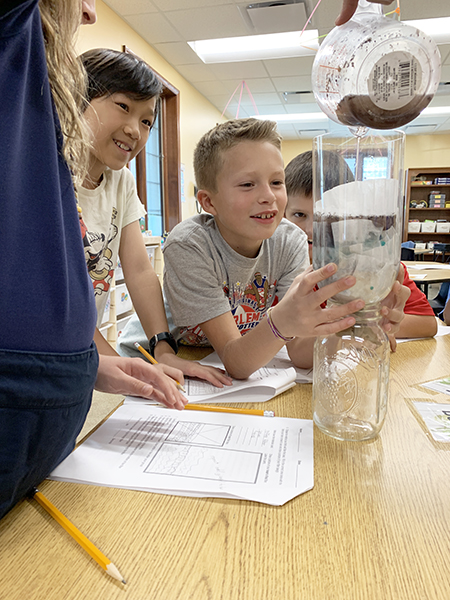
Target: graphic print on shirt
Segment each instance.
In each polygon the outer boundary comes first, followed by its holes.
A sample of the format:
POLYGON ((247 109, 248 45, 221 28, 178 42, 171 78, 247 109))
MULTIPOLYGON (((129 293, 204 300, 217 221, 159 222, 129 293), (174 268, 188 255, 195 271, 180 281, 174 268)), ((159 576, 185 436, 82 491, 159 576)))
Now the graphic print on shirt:
MULTIPOLYGON (((275 306, 278 302, 278 297, 275 295, 277 280, 270 285, 267 276, 263 276, 260 272, 255 272, 250 281, 245 284, 237 281, 231 288, 225 280, 222 285, 223 292, 228 299, 230 304, 230 308, 236 324, 242 336, 255 327, 263 317, 268 307, 275 306)), ((179 329, 181 337, 179 342, 191 345, 207 345, 208 341, 200 326, 179 329)))
POLYGON ((95 295, 100 295, 109 291, 115 267, 111 259, 112 255, 110 245, 118 233, 118 229, 114 222, 117 215, 117 210, 113 208, 111 217, 111 221, 107 235, 101 232, 95 232, 89 231, 88 227, 82 227, 84 251, 89 274, 93 282, 95 295))
POLYGON ((235 289, 233 294, 228 296, 229 298, 231 310, 237 326, 242 336, 257 325, 264 315, 268 307, 277 303, 278 301, 277 297, 272 298, 276 289, 276 280, 273 284, 269 284, 267 276, 263 276, 260 272, 255 272, 252 279, 244 288, 243 292, 239 289, 235 289))

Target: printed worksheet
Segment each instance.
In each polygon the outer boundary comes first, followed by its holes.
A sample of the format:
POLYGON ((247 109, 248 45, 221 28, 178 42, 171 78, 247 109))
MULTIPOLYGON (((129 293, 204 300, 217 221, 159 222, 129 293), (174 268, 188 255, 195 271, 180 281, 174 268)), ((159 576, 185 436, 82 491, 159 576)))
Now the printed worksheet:
POLYGON ((438 392, 450 395, 450 376, 441 379, 428 382, 420 384, 421 386, 432 390, 438 392))
POLYGON ((186 496, 238 498, 276 505, 280 505, 313 487, 313 424, 310 420, 203 412, 176 411, 143 404, 122 405, 82 444, 51 473, 50 479, 186 496))
POLYGON ((446 404, 430 403, 418 401, 414 401, 413 404, 418 412, 421 416, 426 426, 434 439, 440 442, 450 442, 450 404, 446 404))
MULTIPOLYGON (((186 395, 190 403, 212 403, 255 402, 265 402, 294 386, 296 382, 296 373, 293 367, 275 369, 263 367, 244 380, 233 379, 232 385, 219 388, 206 381, 186 377, 184 384, 186 395)), ((129 396, 125 398, 125 404, 139 403, 158 404, 153 401, 129 396)))

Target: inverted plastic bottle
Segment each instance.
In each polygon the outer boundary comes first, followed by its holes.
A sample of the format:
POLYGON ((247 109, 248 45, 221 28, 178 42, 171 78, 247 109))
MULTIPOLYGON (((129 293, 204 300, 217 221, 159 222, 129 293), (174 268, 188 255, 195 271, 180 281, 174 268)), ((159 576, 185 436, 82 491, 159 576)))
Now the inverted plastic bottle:
POLYGON ((316 55, 312 71, 312 87, 316 101, 325 114, 336 122, 354 128, 365 127, 384 130, 396 128, 406 124, 416 118, 432 99, 439 84, 441 59, 439 51, 434 41, 421 30, 383 15, 381 5, 360 0, 355 14, 352 19, 343 25, 333 29, 321 45, 316 55))

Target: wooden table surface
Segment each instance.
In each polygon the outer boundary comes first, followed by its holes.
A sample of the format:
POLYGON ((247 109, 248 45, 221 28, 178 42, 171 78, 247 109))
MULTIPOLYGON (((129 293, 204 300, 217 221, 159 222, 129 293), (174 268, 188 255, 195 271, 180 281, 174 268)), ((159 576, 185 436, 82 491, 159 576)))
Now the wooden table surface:
POLYGON ((414 275, 424 274, 425 278, 414 280, 418 283, 424 284, 439 283, 450 280, 450 265, 437 262, 421 261, 402 261, 405 265, 411 278, 414 279, 414 275), (432 265, 431 269, 426 267, 432 265))
MULTIPOLYGON (((0 600, 118 600, 347 600, 429 600, 450 598, 450 445, 433 443, 407 403, 411 398, 449 402, 449 397, 421 388, 416 384, 450 375, 450 335, 435 339, 402 343, 391 357, 390 401, 385 424, 377 440, 361 443, 336 441, 315 429, 314 452, 315 487, 281 507, 236 500, 187 498, 59 482, 45 481, 39 489, 113 561, 127 581, 126 587, 110 578, 35 501, 25 500, 14 508, 0 523, 0 600)), ((311 384, 300 384, 264 405, 284 417, 311 418, 311 384)), ((121 398, 98 395, 85 431, 111 411, 121 398)))

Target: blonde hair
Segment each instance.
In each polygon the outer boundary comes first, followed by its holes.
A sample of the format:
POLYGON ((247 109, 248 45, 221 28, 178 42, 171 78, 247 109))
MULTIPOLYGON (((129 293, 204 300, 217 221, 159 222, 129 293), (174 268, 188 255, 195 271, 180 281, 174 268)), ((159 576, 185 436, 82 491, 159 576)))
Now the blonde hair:
POLYGON ((63 139, 63 155, 72 173, 75 185, 81 185, 87 170, 88 152, 89 146, 87 133, 81 117, 86 87, 86 75, 81 63, 77 56, 74 46, 74 37, 81 23, 82 12, 80 0, 40 0, 39 5, 43 29, 49 79, 53 98, 60 122, 63 139))
POLYGON ((224 151, 229 149, 243 141, 258 141, 271 143, 279 150, 281 150, 281 137, 276 130, 276 123, 272 121, 248 118, 246 119, 234 119, 217 125, 203 136, 198 143, 194 152, 194 168, 196 181, 198 189, 216 192, 217 174, 220 170, 223 162, 222 157, 224 151))

